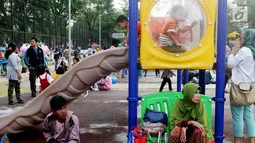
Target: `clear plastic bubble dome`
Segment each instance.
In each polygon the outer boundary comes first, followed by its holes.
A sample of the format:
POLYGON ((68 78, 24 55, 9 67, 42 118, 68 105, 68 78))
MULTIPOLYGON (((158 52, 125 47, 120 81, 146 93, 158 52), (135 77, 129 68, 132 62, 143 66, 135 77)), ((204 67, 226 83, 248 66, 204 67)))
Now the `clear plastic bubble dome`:
POLYGON ((178 53, 185 52, 191 50, 195 47, 199 46, 200 41, 203 37, 207 24, 206 15, 203 9, 197 0, 158 0, 152 9, 150 13, 149 20, 149 27, 150 33, 154 42, 161 48, 169 52, 178 53))

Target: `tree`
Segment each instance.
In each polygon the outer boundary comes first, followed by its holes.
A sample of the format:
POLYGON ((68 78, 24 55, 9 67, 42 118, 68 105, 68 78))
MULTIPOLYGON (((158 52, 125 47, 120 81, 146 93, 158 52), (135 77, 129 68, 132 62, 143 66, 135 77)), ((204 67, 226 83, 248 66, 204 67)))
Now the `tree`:
MULTIPOLYGON (((248 14, 248 20, 249 28, 255 28, 255 8, 254 10, 255 5, 255 1, 253 0, 247 0, 248 14)), ((234 22, 232 22, 232 7, 228 7, 228 25, 227 29, 228 28, 227 32, 230 33, 234 31, 239 31, 239 33, 241 29, 240 28, 236 26, 234 22)), ((237 0, 233 1, 233 3, 235 4, 239 1, 237 0)))
MULTIPOLYGON (((37 36, 42 42, 51 43, 56 43, 50 45, 54 46, 56 44, 61 43, 65 41, 66 31, 68 16, 68 1, 60 0, 48 1, 50 0, 0 0, 0 38, 1 38, 0 42, 6 41, 8 42, 13 41, 19 44, 21 44, 28 41, 31 36, 37 36)), ((78 15, 78 13, 82 6, 81 2, 85 0, 72 0, 72 9, 73 19, 76 20, 78 15)))
POLYGON ((253 0, 247 0, 248 8, 248 15, 249 27, 251 28, 255 28, 255 8, 254 10, 255 5, 255 1, 253 0))
POLYGON ((122 7, 122 12, 124 15, 128 15, 129 9, 129 1, 127 0, 123 0, 122 7))
POLYGON ((111 41, 111 34, 113 33, 116 26, 116 25, 115 21, 117 17, 117 13, 115 9, 113 7, 113 0, 85 0, 87 1, 83 1, 83 7, 78 21, 82 23, 86 23, 86 25, 88 29, 89 36, 92 42, 94 42, 98 41, 99 37, 99 16, 101 15, 101 22, 102 28, 101 26, 102 32, 102 43, 105 45, 109 44, 111 41))

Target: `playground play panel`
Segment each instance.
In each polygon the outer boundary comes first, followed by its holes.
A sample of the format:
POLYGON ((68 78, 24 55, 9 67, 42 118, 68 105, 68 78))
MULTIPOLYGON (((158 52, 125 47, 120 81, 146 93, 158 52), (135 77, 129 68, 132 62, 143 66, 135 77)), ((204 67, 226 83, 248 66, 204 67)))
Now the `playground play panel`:
POLYGON ((188 0, 184 1, 176 0, 143 0, 141 3, 141 22, 142 26, 141 49, 141 65, 143 69, 212 69, 214 58, 214 43, 215 23, 216 7, 215 0, 188 0), (182 46, 176 46, 175 39, 182 46))

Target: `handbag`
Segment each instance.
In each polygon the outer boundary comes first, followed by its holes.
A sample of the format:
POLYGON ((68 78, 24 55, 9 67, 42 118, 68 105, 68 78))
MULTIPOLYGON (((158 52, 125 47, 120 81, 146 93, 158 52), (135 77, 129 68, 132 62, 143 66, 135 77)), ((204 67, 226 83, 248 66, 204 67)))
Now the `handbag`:
POLYGON ((159 143, 161 142, 161 139, 163 133, 165 137, 165 143, 168 143, 168 139, 166 129, 166 125, 165 125, 162 123, 153 123, 145 122, 144 124, 139 127, 146 133, 149 138, 151 142, 156 143, 156 142, 159 143), (158 137, 157 141, 153 140, 152 137, 153 136, 158 136, 158 137))
POLYGON ((153 123, 145 122, 142 126, 141 124, 141 129, 147 133, 149 133, 151 135, 158 135, 159 132, 164 133, 166 130, 166 125, 165 125, 162 123, 153 123))
POLYGON ((168 122, 168 117, 166 113, 152 110, 146 109, 146 110, 143 120, 145 121, 143 122, 156 123, 162 123, 167 126, 168 122))
POLYGON ((149 138, 151 142, 155 142, 160 143, 161 141, 162 134, 166 135, 165 136, 165 142, 167 143, 168 141, 168 139, 166 131, 166 127, 168 123, 168 117, 166 113, 152 110, 146 109, 146 111, 143 119, 145 124, 141 125, 142 130, 146 133, 149 138), (153 141, 151 136, 158 136, 158 137, 157 141, 153 141))
POLYGON ((247 106, 255 103, 255 90, 254 86, 248 83, 242 83, 236 84, 232 82, 231 81, 230 96, 230 103, 234 105, 243 106, 247 106))

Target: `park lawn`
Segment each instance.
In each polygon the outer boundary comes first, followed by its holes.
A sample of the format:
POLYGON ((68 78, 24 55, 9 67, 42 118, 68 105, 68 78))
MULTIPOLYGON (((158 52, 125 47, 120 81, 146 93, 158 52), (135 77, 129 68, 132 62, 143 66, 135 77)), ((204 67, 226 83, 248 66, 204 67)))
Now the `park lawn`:
MULTIPOLYGON (((8 94, 8 83, 5 83, 1 85, 0 88, 0 97, 7 96, 8 94)), ((21 87, 21 94, 28 93, 30 92, 30 88, 25 87, 21 87)), ((15 96, 15 91, 13 93, 15 96)))

